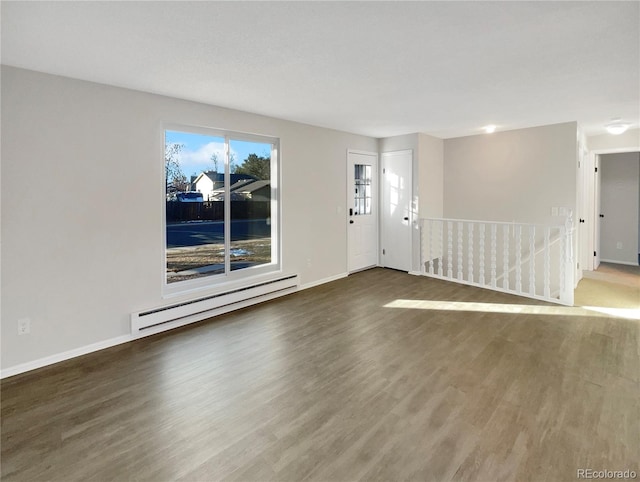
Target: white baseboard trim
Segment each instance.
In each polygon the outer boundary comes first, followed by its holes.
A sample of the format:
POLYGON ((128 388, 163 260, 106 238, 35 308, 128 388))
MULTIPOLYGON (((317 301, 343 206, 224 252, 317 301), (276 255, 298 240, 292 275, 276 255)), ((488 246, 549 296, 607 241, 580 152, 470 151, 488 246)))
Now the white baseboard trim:
POLYGON ((602 259, 601 257, 600 261, 609 263, 626 265, 633 266, 638 266, 638 264, 636 263, 624 261, 613 260, 607 259, 602 259))
POLYGON ((297 292, 300 289, 297 287, 293 287, 283 290, 266 294, 258 297, 240 301, 192 315, 170 322, 164 323, 140 330, 137 334, 132 335, 132 339, 138 339, 153 335, 198 322, 247 307, 262 303, 280 297, 297 292))
POLYGON ((132 341, 134 338, 130 335, 124 335, 113 338, 60 353, 42 358, 29 362, 24 363, 0 370, 0 379, 6 378, 50 365, 90 353, 132 341))
MULTIPOLYGON (((31 361, 0 370, 0 380, 77 357, 125 343, 147 336, 155 334, 189 324, 201 320, 194 318, 189 318, 173 323, 156 327, 155 329, 150 329, 143 334, 136 336, 130 334, 117 337, 70 350, 31 361)), ((294 293, 294 289, 284 293, 276 293, 262 297, 258 300, 250 300, 234 304, 233 307, 224 307, 208 312, 204 318, 208 318, 228 312, 237 309, 255 304, 287 294, 294 293)), ((300 286, 297 290, 302 290, 347 277, 349 273, 340 273, 340 274, 305 284, 300 286)))
POLYGON ((423 273, 419 271, 409 271, 408 274, 416 276, 422 276, 423 273))
POLYGON ((314 287, 323 284, 341 279, 347 277, 349 273, 341 273, 337 275, 329 277, 323 279, 300 285, 299 290, 302 290, 314 287))

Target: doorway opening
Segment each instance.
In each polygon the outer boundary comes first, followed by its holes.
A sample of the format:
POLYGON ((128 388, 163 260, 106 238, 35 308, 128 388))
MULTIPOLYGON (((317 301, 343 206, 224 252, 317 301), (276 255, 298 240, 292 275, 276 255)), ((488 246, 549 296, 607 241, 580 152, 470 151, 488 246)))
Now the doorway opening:
POLYGON ((594 252, 593 269, 597 270, 601 262, 623 265, 638 266, 640 255, 640 152, 635 152, 621 153, 605 153, 597 154, 595 159, 594 182, 594 252))

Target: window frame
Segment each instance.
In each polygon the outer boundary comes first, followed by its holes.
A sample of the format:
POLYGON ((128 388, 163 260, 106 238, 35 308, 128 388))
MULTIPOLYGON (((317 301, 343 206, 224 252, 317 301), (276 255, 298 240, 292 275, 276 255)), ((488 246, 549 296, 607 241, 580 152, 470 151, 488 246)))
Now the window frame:
POLYGON ((162 204, 162 297, 167 298, 182 295, 190 292, 208 290, 221 291, 231 286, 239 286, 256 282, 282 272, 281 251, 281 213, 280 190, 281 180, 280 157, 280 138, 273 136, 234 131, 223 129, 164 122, 161 130, 162 142, 160 143, 162 150, 161 158, 163 162, 161 172, 162 180, 160 184, 162 204), (205 276, 193 279, 168 283, 167 276, 167 233, 166 210, 166 174, 164 166, 166 131, 173 131, 203 135, 225 139, 224 169, 225 200, 224 211, 224 227, 225 269, 224 273, 205 276), (241 141, 271 144, 270 186, 271 190, 271 262, 235 270, 231 270, 230 255, 231 236, 230 165, 230 141, 241 141))

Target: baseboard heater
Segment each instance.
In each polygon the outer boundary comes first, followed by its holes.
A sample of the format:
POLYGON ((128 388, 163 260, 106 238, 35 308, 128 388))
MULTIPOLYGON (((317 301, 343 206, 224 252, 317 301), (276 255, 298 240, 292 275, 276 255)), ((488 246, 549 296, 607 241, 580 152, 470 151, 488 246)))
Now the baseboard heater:
POLYGON ((131 331, 134 336, 145 336, 181 326, 264 301, 296 291, 299 284, 299 279, 297 275, 287 275, 275 279, 254 284, 250 286, 234 289, 228 291, 146 311, 131 313, 131 331))

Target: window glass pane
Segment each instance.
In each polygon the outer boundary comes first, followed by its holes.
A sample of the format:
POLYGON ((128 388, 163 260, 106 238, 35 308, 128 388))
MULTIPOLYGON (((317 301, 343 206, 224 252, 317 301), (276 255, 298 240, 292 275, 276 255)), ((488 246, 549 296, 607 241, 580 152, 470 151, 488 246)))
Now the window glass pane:
POLYGON ((230 143, 231 161, 229 195, 231 204, 230 227, 230 267, 232 271, 272 262, 272 234, 271 211, 272 198, 271 179, 272 145, 267 143, 240 141, 231 139, 230 143))
POLYGON ((355 208, 354 213, 356 215, 367 215, 371 214, 371 175, 372 173, 370 165, 355 164, 354 183, 354 204, 355 208))
POLYGON ((166 130, 165 135, 166 223, 166 283, 171 283, 225 273, 224 249, 224 190, 225 142, 224 138, 198 134, 166 130))

